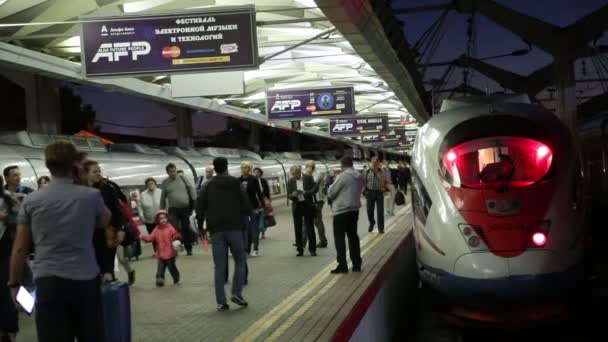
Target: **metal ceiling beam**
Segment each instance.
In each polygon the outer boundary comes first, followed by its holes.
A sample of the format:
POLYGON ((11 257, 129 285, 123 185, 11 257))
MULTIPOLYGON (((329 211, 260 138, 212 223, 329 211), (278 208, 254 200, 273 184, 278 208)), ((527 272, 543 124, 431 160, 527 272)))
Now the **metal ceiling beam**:
POLYGON ((389 3, 385 1, 363 0, 314 0, 325 15, 337 28, 359 54, 378 74, 387 83, 404 106, 421 124, 429 120, 431 106, 430 101, 422 82, 422 78, 413 59, 408 57, 413 53, 389 3))
POLYGON ((398 15, 407 14, 412 14, 428 12, 443 10, 453 7, 453 3, 450 2, 450 3, 434 5, 421 6, 405 8, 399 8, 394 10, 394 13, 398 15))
POLYGON ((333 33, 338 30, 336 28, 332 28, 327 30, 326 30, 310 38, 285 48, 285 49, 279 51, 262 57, 260 59, 260 64, 261 64, 277 56, 290 51, 299 47, 305 45, 310 42, 318 39, 322 37, 327 35, 331 35, 331 33, 333 33))

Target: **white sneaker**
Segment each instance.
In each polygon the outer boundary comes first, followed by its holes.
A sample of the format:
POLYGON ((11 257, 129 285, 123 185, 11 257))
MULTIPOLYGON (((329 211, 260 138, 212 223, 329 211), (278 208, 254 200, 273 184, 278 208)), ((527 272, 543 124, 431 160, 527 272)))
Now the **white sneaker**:
POLYGON ((258 255, 259 257, 259 254, 257 250, 255 250, 253 251, 251 256, 257 257, 258 255))

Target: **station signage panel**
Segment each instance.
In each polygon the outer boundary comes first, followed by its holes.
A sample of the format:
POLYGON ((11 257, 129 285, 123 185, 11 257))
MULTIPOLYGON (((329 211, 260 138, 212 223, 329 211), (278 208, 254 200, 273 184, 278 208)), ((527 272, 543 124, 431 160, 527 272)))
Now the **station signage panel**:
POLYGON ((133 76, 195 72, 216 71, 257 68, 258 64, 255 8, 251 6, 239 6, 193 10, 168 14, 129 15, 96 17, 82 17, 81 38, 82 63, 85 76, 114 76, 118 75, 133 76))
POLYGON ((266 106, 269 120, 296 120, 309 119, 319 117, 339 117, 350 116, 354 114, 354 91, 353 87, 334 87, 330 88, 302 89, 291 89, 272 91, 267 91, 266 98, 266 106))
POLYGON ((366 134, 385 133, 388 129, 388 118, 385 116, 380 116, 376 117, 366 117, 342 119, 331 119, 329 127, 331 136, 350 136, 366 134))

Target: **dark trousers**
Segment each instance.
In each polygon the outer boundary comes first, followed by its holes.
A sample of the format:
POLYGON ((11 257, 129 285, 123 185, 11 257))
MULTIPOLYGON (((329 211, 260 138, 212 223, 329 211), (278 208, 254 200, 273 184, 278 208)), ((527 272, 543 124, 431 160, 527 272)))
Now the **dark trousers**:
POLYGON ((249 254, 252 249, 252 245, 254 251, 258 251, 259 247, 259 233, 260 233, 258 228, 259 222, 258 223, 259 218, 259 214, 253 213, 249 216, 249 220, 246 223, 246 236, 245 251, 249 254))
POLYGON ((314 228, 314 213, 311 206, 304 203, 294 203, 293 213, 294 227, 296 239, 296 244, 298 252, 303 252, 304 248, 303 233, 304 228, 308 239, 308 245, 310 253, 316 252, 316 236, 314 228))
POLYGON ((174 258, 164 260, 159 258, 158 261, 157 271, 156 275, 157 281, 162 280, 164 282, 166 269, 168 268, 171 275, 174 281, 174 282, 178 282, 180 278, 180 274, 177 268, 176 263, 176 259, 174 258))
POLYGON ((361 267, 360 241, 357 232, 358 210, 345 213, 334 216, 333 220, 334 232, 334 240, 337 253, 337 261, 340 268, 347 268, 345 238, 349 239, 348 240, 350 257, 354 267, 361 267))
POLYGON ((241 296, 246 274, 246 255, 244 245, 244 239, 241 231, 224 231, 222 232, 217 232, 212 235, 212 251, 215 269, 214 270, 214 280, 217 304, 226 304, 227 301, 224 287, 225 283, 228 264, 228 247, 231 251, 235 262, 235 268, 232 286, 232 295, 241 296))
POLYGON ((43 277, 35 280, 36 288, 36 325, 39 342, 73 342, 75 338, 80 342, 104 342, 104 335, 101 296, 100 281, 97 277, 91 280, 83 281, 72 280, 56 277, 43 277))
POLYGON ((191 209, 187 208, 169 208, 169 214, 177 224, 173 226, 175 226, 179 231, 181 233, 184 244, 186 251, 191 252, 192 250, 192 244, 194 240, 193 236, 193 232, 190 226, 190 219, 191 209))
POLYGON ((377 216, 378 230, 383 233, 384 229, 384 193, 380 191, 368 191, 366 198, 367 202, 367 212, 369 224, 372 228, 375 225, 376 221, 374 218, 374 208, 377 207, 377 216))
MULTIPOLYGON (((154 223, 145 223, 146 229, 149 235, 150 235, 156 226, 154 223)), ((153 242, 152 245, 153 245, 153 249, 156 253, 156 242, 153 242)))

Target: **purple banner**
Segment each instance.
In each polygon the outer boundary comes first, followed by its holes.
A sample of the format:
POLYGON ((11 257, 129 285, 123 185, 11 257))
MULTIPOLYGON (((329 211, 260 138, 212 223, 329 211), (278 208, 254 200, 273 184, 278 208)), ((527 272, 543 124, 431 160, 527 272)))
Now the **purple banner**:
POLYGON ((255 7, 228 7, 215 9, 195 10, 175 14, 119 16, 113 17, 82 17, 86 22, 82 24, 81 33, 82 65, 86 76, 133 75, 148 75, 199 71, 213 71, 235 69, 250 69, 258 66, 255 7))
POLYGON ((301 89, 291 89, 267 92, 266 106, 269 120, 293 120, 310 119, 316 117, 330 117, 354 115, 354 96, 353 87, 335 87, 333 88, 301 89))
POLYGON ((331 136, 349 136, 366 134, 383 133, 388 130, 388 119, 385 115, 384 117, 368 117, 345 119, 331 119, 329 127, 331 136))

